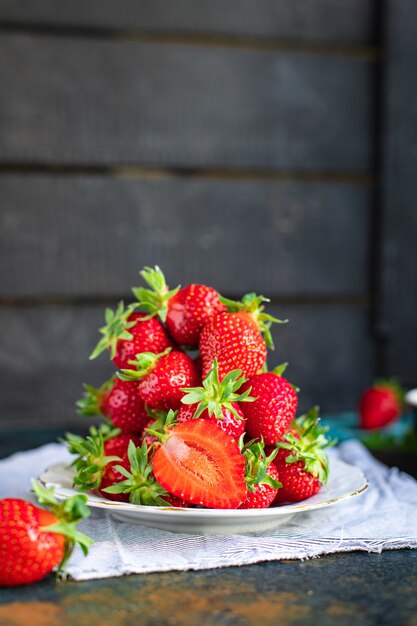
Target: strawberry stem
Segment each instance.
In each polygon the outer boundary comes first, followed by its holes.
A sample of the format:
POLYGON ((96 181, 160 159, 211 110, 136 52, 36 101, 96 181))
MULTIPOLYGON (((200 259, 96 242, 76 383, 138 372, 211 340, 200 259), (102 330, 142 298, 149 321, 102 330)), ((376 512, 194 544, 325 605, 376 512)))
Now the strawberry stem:
POLYGON ((179 286, 172 290, 169 290, 162 270, 157 265, 154 268, 146 267, 138 273, 150 288, 136 287, 132 288, 132 292, 137 300, 135 307, 143 309, 149 313, 148 319, 158 314, 161 320, 165 323, 168 309, 168 301, 177 293, 181 286, 179 286))
POLYGON ((79 546, 82 550, 84 555, 87 555, 89 546, 93 544, 93 540, 86 535, 77 530, 76 526, 82 520, 90 515, 90 511, 86 503, 88 498, 83 494, 75 495, 61 502, 57 501, 54 494, 55 487, 45 488, 33 479, 32 484, 33 490, 40 504, 47 506, 57 518, 59 522, 40 528, 44 532, 49 532, 59 534, 65 536, 65 545, 63 557, 58 567, 57 574, 61 574, 64 566, 70 557, 75 546, 79 546))
POLYGON ((197 404, 198 405, 193 417, 195 419, 199 418, 206 409, 211 417, 214 415, 218 420, 223 418, 222 408, 225 408, 238 418, 242 419, 232 404, 236 402, 251 402, 255 400, 250 394, 251 388, 240 394, 236 393, 247 379, 242 376, 242 370, 238 369, 229 372, 220 382, 218 374, 218 366, 217 359, 214 359, 212 367, 203 382, 202 387, 188 388, 181 389, 185 394, 181 400, 181 402, 187 405, 197 404))
POLYGON ((245 312, 249 313, 257 324, 264 338, 266 344, 269 348, 274 349, 274 345, 270 328, 273 323, 283 324, 288 322, 288 319, 282 320, 274 317, 264 312, 265 307, 263 303, 270 302, 270 300, 261 295, 258 296, 256 293, 249 293, 244 296, 241 301, 234 301, 221 296, 220 299, 223 304, 227 307, 229 312, 245 312))
POLYGON ((125 381, 140 380, 144 377, 151 371, 158 361, 161 358, 167 355, 173 348, 169 347, 164 352, 157 354, 150 352, 144 352, 136 355, 136 360, 130 360, 129 363, 136 369, 123 369, 116 374, 120 379, 125 381))
POLYGON ((89 358, 94 359, 107 349, 110 349, 111 358, 114 358, 118 340, 132 340, 133 336, 128 330, 137 323, 137 320, 127 321, 129 317, 134 311, 134 306, 130 305, 125 310, 123 301, 121 301, 115 311, 109 308, 105 309, 105 318, 106 324, 98 330, 103 336, 94 349, 89 358))
POLYGON ((112 494, 118 494, 122 493, 129 494, 129 501, 133 504, 156 506, 166 506, 170 504, 162 498, 168 495, 167 491, 161 487, 152 474, 152 466, 149 457, 150 448, 147 447, 145 441, 140 447, 136 447, 131 440, 128 449, 128 456, 130 463, 130 471, 116 464, 115 469, 124 475, 126 479, 116 484, 102 490, 112 494))

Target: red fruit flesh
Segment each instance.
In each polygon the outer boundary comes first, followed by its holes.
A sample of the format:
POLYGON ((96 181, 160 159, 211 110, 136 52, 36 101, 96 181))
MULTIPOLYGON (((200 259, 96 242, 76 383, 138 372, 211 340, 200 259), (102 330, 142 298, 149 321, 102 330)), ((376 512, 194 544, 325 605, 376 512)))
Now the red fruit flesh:
POLYGON ((199 385, 201 381, 194 361, 187 355, 180 351, 173 350, 159 359, 149 373, 144 376, 138 383, 139 393, 142 399, 149 408, 163 411, 176 410, 181 406, 181 399, 184 394, 182 388, 194 387, 199 385))
POLYGON ((242 410, 247 420, 246 429, 250 438, 263 438, 265 445, 273 445, 281 439, 295 417, 298 401, 296 392, 287 380, 276 374, 270 372, 256 375, 243 384, 241 390, 251 389, 250 396, 257 398, 254 402, 242 404, 242 410))
MULTIPOLYGON (((254 508, 268 508, 274 501, 279 490, 269 485, 260 483, 255 485, 255 492, 248 491, 246 499, 239 508, 251 509, 254 508)), ((272 462, 266 469, 266 473, 275 480, 280 481, 280 476, 278 470, 272 462)))
POLYGON ((131 340, 126 340, 118 339, 116 347, 116 352, 113 361, 118 368, 122 369, 126 369, 130 368, 130 361, 135 359, 136 355, 142 352, 151 352, 158 354, 162 352, 173 345, 160 321, 155 317, 148 319, 144 319, 145 313, 132 313, 127 319, 127 323, 137 319, 136 324, 127 330, 133 336, 131 340))
POLYGON ((168 302, 168 310, 166 319, 166 323, 170 334, 178 344, 192 348, 198 347, 199 337, 202 329, 209 319, 218 313, 226 311, 226 307, 221 302, 218 293, 210 287, 203 285, 191 284, 186 287, 178 291, 168 302))
POLYGON ((111 421, 113 425, 125 432, 132 433, 141 434, 145 426, 149 421, 149 417, 146 411, 144 402, 140 396, 137 381, 126 381, 116 378, 110 391, 104 397, 101 403, 101 409, 103 414, 111 421))
POLYGON ((297 502, 305 500, 316 494, 321 489, 321 484, 317 478, 305 470, 305 462, 301 460, 294 463, 287 463, 285 459, 291 452, 281 448, 273 462, 277 469, 282 486, 279 490, 274 501, 275 504, 287 502, 297 502))
MULTIPOLYGON (((223 418, 218 418, 214 415, 210 416, 207 409, 202 412, 199 418, 207 420, 213 423, 223 430, 227 434, 237 441, 241 435, 245 432, 245 423, 246 421, 242 411, 238 403, 236 402, 231 404, 240 417, 239 418, 226 408, 222 406, 222 412, 223 418)), ((181 423, 189 421, 193 419, 198 405, 194 404, 192 405, 182 405, 179 410, 176 422, 181 423)))
POLYGON ((212 508, 237 508, 246 497, 245 468, 245 461, 235 441, 214 424, 207 420, 198 419, 176 425, 170 432, 165 442, 156 451, 152 461, 153 472, 158 482, 169 492, 192 503, 212 508))
POLYGON ((236 313, 221 313, 212 318, 204 327, 201 333, 199 346, 203 364, 203 378, 205 378, 212 367, 214 358, 218 360, 218 370, 220 381, 230 371, 234 369, 241 369, 243 376, 249 377, 255 374, 262 368, 266 361, 267 348, 264 340, 255 321, 248 313, 240 312, 236 313))
POLYGON ((366 429, 381 428, 396 420, 401 414, 401 404, 399 398, 391 388, 374 387, 365 391, 360 400, 359 409, 359 419, 361 428, 366 429))
POLYGON ((59 522, 54 515, 20 499, 9 498, 0 501, 0 586, 13 586, 35 582, 41 579, 51 572, 53 568, 61 562, 64 552, 65 539, 62 535, 42 531, 41 527, 50 525, 59 522))

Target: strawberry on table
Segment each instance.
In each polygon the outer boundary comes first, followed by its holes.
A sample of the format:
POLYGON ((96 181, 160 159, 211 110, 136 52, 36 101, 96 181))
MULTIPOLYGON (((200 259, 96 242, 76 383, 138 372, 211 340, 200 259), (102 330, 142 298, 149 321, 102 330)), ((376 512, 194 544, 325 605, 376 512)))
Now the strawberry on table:
POLYGON ((236 302, 222 298, 222 302, 228 305, 229 312, 220 313, 209 320, 204 327, 200 336, 199 346, 203 364, 203 376, 206 376, 212 367, 214 359, 217 358, 220 380, 231 370, 240 369, 245 377, 253 376, 263 368, 266 362, 267 346, 274 348, 270 328, 272 322, 281 322, 281 321, 265 313, 263 303, 269 301, 262 296, 252 293, 246 295, 241 302, 236 302))
POLYGON ((335 443, 330 441, 326 437, 327 428, 319 426, 318 407, 313 407, 306 415, 302 416, 295 421, 295 428, 285 434, 281 441, 277 443, 278 452, 273 462, 277 469, 282 486, 276 495, 275 503, 302 501, 316 494, 328 480, 328 459, 325 448, 335 443))
POLYGON ((77 523, 90 514, 84 495, 76 495, 60 503, 54 498, 53 489, 45 489, 33 481, 33 489, 40 503, 48 506, 49 510, 38 507, 24 500, 15 498, 7 498, 0 501, 0 586, 14 586, 32 583, 42 579, 56 567, 61 572, 75 545, 80 546, 85 554, 92 543, 91 539, 76 529, 77 523))
POLYGON ((279 480, 279 473, 273 461, 278 451, 276 448, 267 456, 263 442, 256 442, 252 441, 243 446, 243 438, 241 438, 240 445, 246 464, 245 470, 246 474, 245 478, 247 485, 248 492, 246 498, 239 508, 251 509, 254 508, 267 508, 273 503, 282 484, 279 480))
POLYGON ((257 399, 253 402, 241 406, 246 419, 246 429, 249 437, 257 439, 262 438, 266 445, 272 445, 279 441, 292 422, 296 413, 298 402, 297 394, 293 386, 281 375, 286 363, 271 372, 266 372, 252 376, 242 385, 242 391, 249 389, 252 397, 257 399))
POLYGON ((404 391, 395 379, 381 379, 363 393, 360 399, 359 406, 359 418, 360 428, 367 429, 381 428, 391 423, 400 417, 404 404, 404 391))
POLYGON ((146 352, 136 355, 136 360, 131 362, 131 366, 136 369, 123 369, 119 376, 124 380, 138 380, 138 390, 142 399, 149 408, 165 411, 178 409, 181 405, 181 399, 184 394, 181 388, 197 386, 201 381, 195 363, 188 355, 181 351, 168 349, 160 354, 154 354, 150 352, 146 352))
POLYGON ((134 288, 133 292, 139 302, 139 306, 154 315, 158 314, 166 324, 170 334, 177 344, 191 348, 198 347, 201 330, 211 317, 227 310, 225 305, 221 302, 218 292, 211 287, 199 284, 191 284, 181 289, 177 287, 174 291, 169 291, 162 271, 156 265, 155 269, 147 267, 139 273, 151 289, 141 288, 134 288))
POLYGON ((125 309, 123 302, 120 302, 116 310, 106 309, 105 316, 106 325, 99 330, 103 336, 91 354, 90 359, 94 359, 109 348, 111 357, 116 366, 122 369, 129 367, 130 360, 134 358, 138 353, 145 352, 161 353, 167 348, 173 345, 160 321, 141 312, 135 312, 135 306, 130 306, 125 309))
POLYGON ((83 396, 77 403, 78 414, 85 416, 93 416, 100 415, 107 419, 117 428, 125 432, 130 433, 141 434, 145 426, 149 421, 149 416, 147 412, 143 401, 139 394, 137 382, 133 381, 124 381, 115 376, 98 389, 88 385, 84 385, 85 391, 83 396))
POLYGON ((217 360, 214 359, 213 366, 200 387, 183 389, 184 395, 181 400, 182 404, 179 410, 177 421, 179 423, 199 418, 210 420, 238 441, 245 430, 245 418, 239 403, 254 401, 250 396, 250 388, 242 393, 237 393, 245 381, 240 370, 233 370, 226 375, 221 382, 219 381, 217 360))
POLYGON ((153 472, 156 479, 168 492, 191 503, 211 508, 236 508, 246 499, 245 460, 236 442, 222 430, 208 420, 196 419, 175 426, 161 437, 161 444, 154 454, 152 461, 153 472))

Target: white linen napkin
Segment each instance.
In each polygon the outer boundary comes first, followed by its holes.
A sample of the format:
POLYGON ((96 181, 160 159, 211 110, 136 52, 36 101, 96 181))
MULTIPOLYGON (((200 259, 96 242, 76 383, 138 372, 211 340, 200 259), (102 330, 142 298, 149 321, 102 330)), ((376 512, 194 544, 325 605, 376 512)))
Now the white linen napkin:
MULTIPOLYGON (((344 461, 361 467, 368 478, 369 487, 363 494, 327 508, 294 515, 287 524, 274 531, 241 535, 194 535, 173 533, 115 521, 106 511, 93 511, 92 516, 80 524, 80 529, 96 541, 85 559, 80 550, 75 550, 67 567, 69 575, 76 580, 103 578, 133 573, 158 572, 173 570, 197 570, 284 559, 304 559, 330 553, 358 550, 372 552, 380 552, 386 549, 417 547, 417 481, 395 468, 390 469, 379 462, 357 441, 347 441, 329 452, 344 461)), ((49 444, 37 449, 18 453, 0 461, 0 498, 13 496, 34 500, 30 490, 30 479, 39 475, 46 467, 58 462, 66 462, 70 456, 61 444, 49 444)))

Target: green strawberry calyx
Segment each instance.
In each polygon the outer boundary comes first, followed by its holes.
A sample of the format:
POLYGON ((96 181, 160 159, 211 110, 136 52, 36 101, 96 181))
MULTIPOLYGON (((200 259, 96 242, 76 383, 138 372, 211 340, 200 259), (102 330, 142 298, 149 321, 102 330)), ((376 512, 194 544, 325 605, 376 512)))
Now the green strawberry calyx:
POLYGON ((148 448, 145 442, 137 448, 131 440, 128 447, 128 457, 130 464, 130 471, 121 465, 116 465, 115 469, 125 477, 125 480, 104 489, 102 490, 111 494, 129 494, 129 500, 132 504, 154 506, 169 506, 169 502, 162 498, 169 495, 167 491, 161 487, 152 474, 152 465, 149 458, 150 447, 148 448))
POLYGON ((155 421, 152 426, 145 429, 145 433, 146 432, 156 437, 160 443, 165 443, 169 436, 170 431, 177 423, 177 419, 178 411, 169 410, 166 414, 162 411, 156 411, 150 412, 148 409, 148 413, 152 413, 157 416, 155 421))
POLYGON ((270 486, 275 489, 282 488, 282 483, 276 480, 266 472, 268 468, 278 453, 277 447, 267 456, 265 452, 265 447, 263 441, 252 440, 244 445, 244 433, 239 440, 239 447, 245 459, 245 479, 248 491, 252 492, 256 492, 256 485, 265 484, 270 486))
POLYGON ((137 354, 135 360, 130 360, 129 362, 133 367, 135 369, 123 369, 116 374, 120 379, 125 381, 140 380, 150 373, 150 372, 156 365, 160 359, 169 354, 172 349, 171 346, 161 353, 157 354, 150 352, 144 352, 137 354))
POLYGON ((218 374, 218 364, 216 359, 214 359, 213 366, 202 383, 202 387, 188 388, 181 389, 185 394, 181 400, 181 402, 187 405, 197 404, 198 405, 193 417, 195 419, 199 418, 206 408, 210 416, 215 416, 218 420, 223 418, 222 409, 226 409, 241 420, 241 417, 233 406, 234 402, 251 402, 255 400, 250 394, 251 388, 239 394, 237 392, 246 380, 242 375, 242 371, 238 369, 229 372, 220 382, 218 374))
POLYGON ((54 494, 56 488, 52 487, 47 488, 34 480, 32 482, 32 488, 40 504, 46 506, 57 518, 58 522, 47 526, 41 527, 41 532, 49 532, 63 535, 65 538, 65 545, 63 557, 58 567, 58 574, 61 574, 64 566, 68 560, 75 546, 79 546, 86 556, 90 547, 94 541, 86 535, 77 530, 76 525, 91 514, 87 504, 87 497, 83 494, 78 494, 70 497, 59 503, 54 494))
POLYGON ((278 442, 276 445, 277 450, 282 449, 290 451, 285 460, 288 463, 304 462, 304 470, 318 479, 321 484, 327 483, 329 475, 329 470, 328 457, 324 449, 336 444, 336 440, 329 440, 326 435, 328 427, 320 426, 319 407, 315 406, 305 414, 294 420, 290 430, 284 435, 283 440, 278 442))
POLYGON ((103 413, 102 406, 103 400, 111 389, 114 383, 115 378, 114 376, 104 383, 101 387, 97 388, 87 384, 83 384, 84 390, 83 396, 76 402, 77 412, 79 415, 86 416, 96 416, 100 415, 103 417, 108 417, 103 413))
POLYGON ((165 323, 167 314, 169 301, 179 290, 181 286, 177 286, 174 290, 169 290, 165 277, 161 269, 157 265, 153 268, 149 267, 145 267, 139 273, 146 283, 151 288, 137 287, 132 288, 132 292, 137 300, 136 307, 144 310, 149 314, 144 318, 150 318, 158 314, 161 320, 165 323))
POLYGON ((107 424, 103 424, 98 428, 91 426, 89 430, 89 434, 86 438, 67 432, 64 440, 70 453, 77 455, 71 466, 75 468, 76 474, 73 479, 73 483, 74 487, 82 491, 89 491, 99 488, 105 468, 108 463, 122 460, 117 456, 105 456, 104 443, 121 433, 120 429, 114 428, 107 424))
POLYGON ((125 308, 122 300, 118 305, 115 311, 109 308, 105 309, 105 325, 98 330, 103 336, 97 344, 89 358, 94 359, 107 349, 110 349, 111 358, 115 358, 117 343, 120 339, 129 341, 133 339, 132 334, 128 330, 138 322, 138 319, 128 321, 128 319, 135 309, 134 305, 130 305, 125 308))
POLYGON ((227 307, 229 312, 246 312, 250 314, 258 326, 264 338, 266 344, 269 348, 274 349, 274 345, 270 329, 273 322, 281 324, 289 322, 286 320, 282 320, 274 317, 264 312, 265 306, 263 304, 271 301, 269 299, 255 293, 249 293, 244 296, 241 301, 234 301, 221 296, 220 297, 221 302, 227 307))

